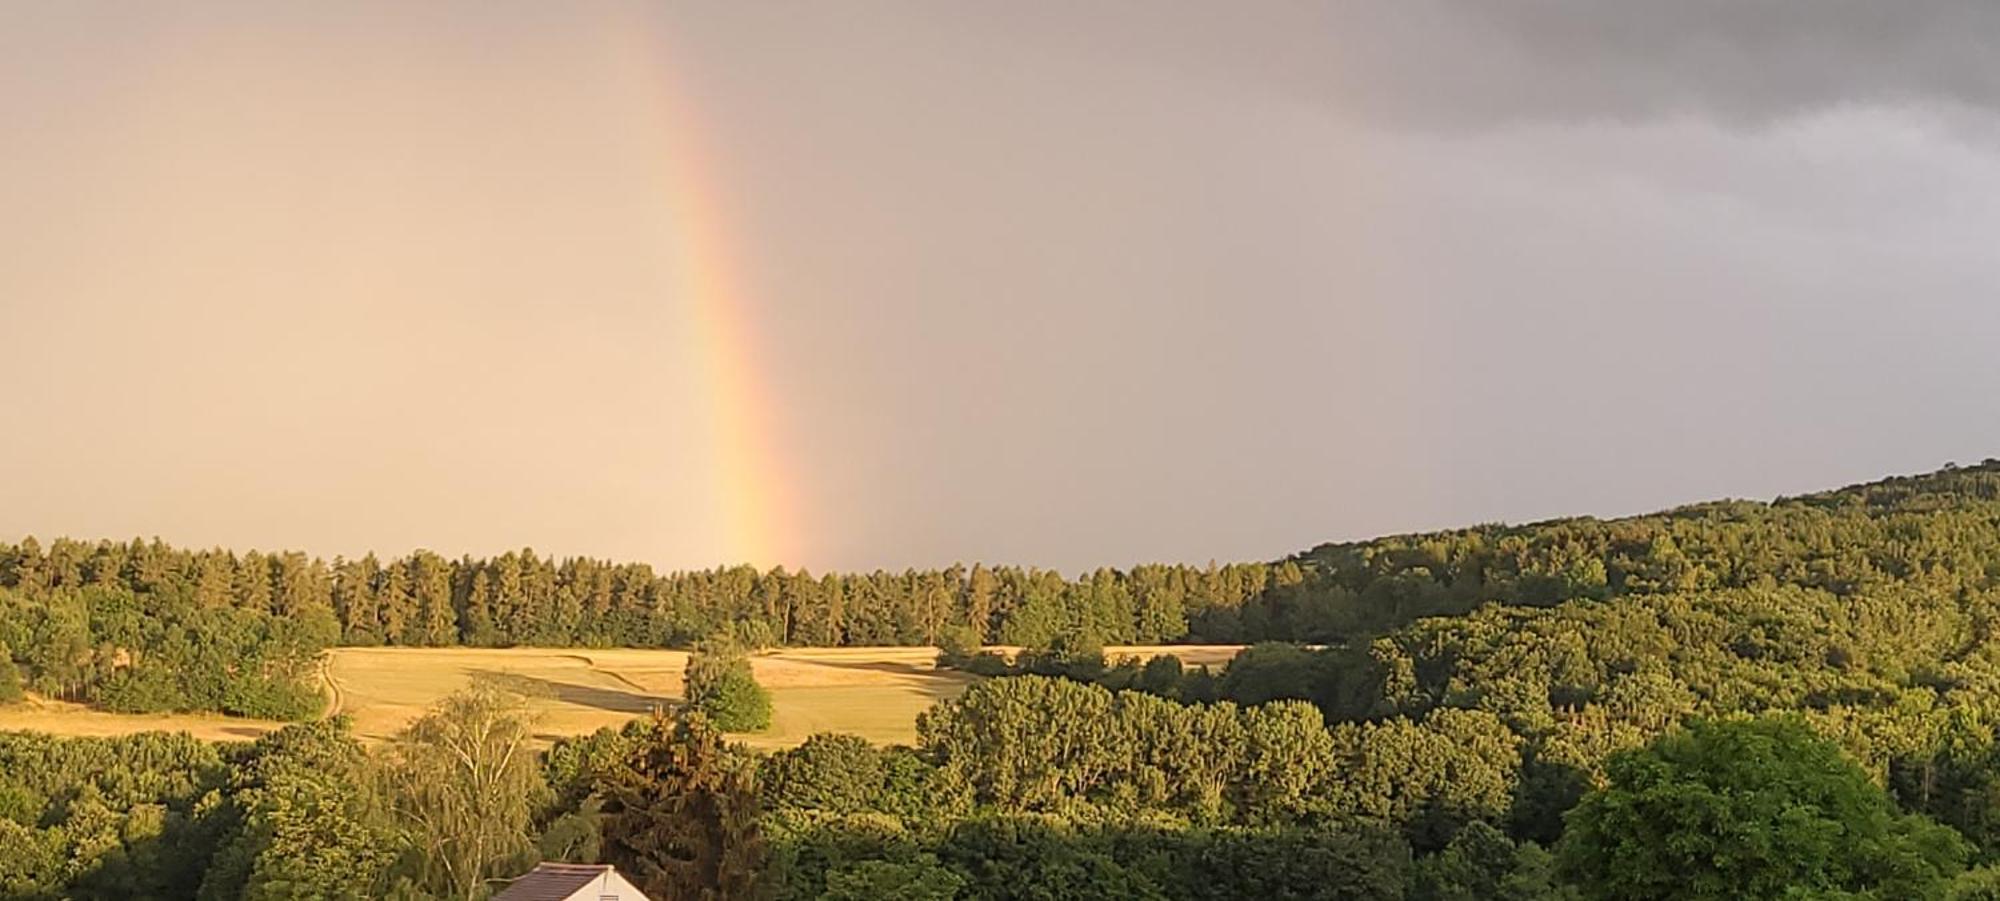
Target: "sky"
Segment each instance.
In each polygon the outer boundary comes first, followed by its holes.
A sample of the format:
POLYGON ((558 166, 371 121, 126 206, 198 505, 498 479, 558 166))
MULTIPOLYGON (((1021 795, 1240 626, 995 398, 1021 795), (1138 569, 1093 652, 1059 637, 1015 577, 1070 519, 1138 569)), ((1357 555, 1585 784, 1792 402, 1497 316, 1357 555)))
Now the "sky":
POLYGON ((828 571, 989 562, 1059 567, 1272 559, 1333 539, 1576 514, 1623 515, 1716 497, 1770 498, 2000 454, 2000 7, 1988 2, 1427 0, 1367 2, 580 2, 78 3, 0 4, 0 537, 159 538, 179 545, 484 555, 521 547, 686 568, 741 562, 828 571))

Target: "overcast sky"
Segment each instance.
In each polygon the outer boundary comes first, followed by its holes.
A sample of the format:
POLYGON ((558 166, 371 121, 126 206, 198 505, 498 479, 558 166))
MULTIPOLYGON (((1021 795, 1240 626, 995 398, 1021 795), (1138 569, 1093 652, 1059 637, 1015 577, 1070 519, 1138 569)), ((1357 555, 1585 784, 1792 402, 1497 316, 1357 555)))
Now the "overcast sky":
POLYGON ((520 546, 690 568, 745 559, 825 570, 993 561, 1062 567, 1273 558, 1326 541, 1487 521, 1630 513, 1720 496, 1767 498, 2000 453, 2000 6, 1987 2, 1465 2, 567 3, 10 3, 0 11, 0 536, 155 537, 186 545, 488 554, 520 546), (662 197, 662 171, 699 173, 706 255, 727 259, 741 366, 775 522, 762 547, 731 537, 715 384, 679 247, 691 211, 662 197))

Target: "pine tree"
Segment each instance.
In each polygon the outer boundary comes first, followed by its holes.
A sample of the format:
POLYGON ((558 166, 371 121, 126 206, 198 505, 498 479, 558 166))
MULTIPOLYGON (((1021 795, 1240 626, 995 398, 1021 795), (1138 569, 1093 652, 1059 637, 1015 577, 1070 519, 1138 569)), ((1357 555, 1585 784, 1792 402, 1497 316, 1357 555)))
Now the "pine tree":
POLYGON ((604 798, 603 847, 606 860, 633 877, 651 897, 727 901, 758 897, 766 846, 757 821, 761 808, 751 764, 725 742, 722 734, 697 713, 673 721, 658 713, 644 726, 635 750, 603 776, 599 787, 604 798))
POLYGON ((9 562, 12 573, 11 580, 13 585, 27 592, 41 592, 49 587, 48 571, 39 542, 32 536, 27 536, 17 547, 9 562))
POLYGON ((379 631, 384 642, 394 644, 408 644, 409 625, 415 618, 414 603, 410 591, 410 583, 406 566, 400 561, 393 561, 383 570, 380 587, 376 594, 379 616, 379 631))
POLYGON ((271 612, 271 571, 267 556, 253 550, 238 558, 232 586, 232 604, 238 608, 259 612, 271 612))
POLYGON ((979 632, 979 639, 982 644, 995 635, 993 623, 999 583, 991 571, 982 564, 974 564, 966 581, 964 610, 966 622, 979 632))
POLYGON ((501 641, 493 616, 494 603, 492 583, 484 569, 473 572, 461 616, 461 640, 465 645, 486 647, 497 646, 501 641))
POLYGON ((318 560, 310 560, 302 553, 294 551, 285 553, 275 558, 276 588, 272 601, 272 612, 282 616, 294 616, 307 610, 323 610, 331 607, 330 582, 324 564, 318 560))
POLYGON ((336 560, 331 594, 335 614, 342 628, 344 643, 364 646, 381 644, 385 638, 380 629, 380 615, 375 586, 381 570, 372 553, 357 561, 336 560))
POLYGON ((456 643, 457 631, 450 579, 450 564, 433 552, 419 550, 409 561, 411 593, 414 605, 414 619, 405 624, 405 644, 427 646, 448 646, 456 643))
POLYGON ((221 550, 201 552, 195 566, 196 574, 195 595, 197 603, 203 607, 216 608, 230 606, 232 602, 234 576, 237 564, 229 553, 221 550))

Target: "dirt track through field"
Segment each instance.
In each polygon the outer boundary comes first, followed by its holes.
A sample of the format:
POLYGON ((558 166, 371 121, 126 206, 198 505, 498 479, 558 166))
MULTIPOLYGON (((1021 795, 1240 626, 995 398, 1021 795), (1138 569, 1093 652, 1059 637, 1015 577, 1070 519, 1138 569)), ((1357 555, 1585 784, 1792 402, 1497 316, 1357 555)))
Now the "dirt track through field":
POLYGON ((336 716, 343 712, 345 706, 343 693, 339 681, 331 674, 331 657, 321 662, 319 669, 319 675, 328 695, 328 705, 326 716, 336 716))

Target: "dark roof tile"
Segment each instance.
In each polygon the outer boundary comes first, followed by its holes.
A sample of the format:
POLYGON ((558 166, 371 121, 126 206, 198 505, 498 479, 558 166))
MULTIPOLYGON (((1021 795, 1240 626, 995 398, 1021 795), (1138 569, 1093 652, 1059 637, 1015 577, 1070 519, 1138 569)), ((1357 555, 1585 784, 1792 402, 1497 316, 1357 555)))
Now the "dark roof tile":
POLYGON ((613 868, 608 865, 597 865, 554 863, 544 862, 515 880, 504 889, 492 896, 491 901, 562 901, 597 880, 613 868))

